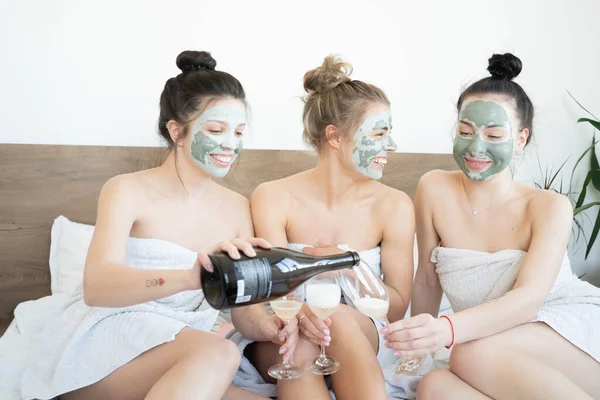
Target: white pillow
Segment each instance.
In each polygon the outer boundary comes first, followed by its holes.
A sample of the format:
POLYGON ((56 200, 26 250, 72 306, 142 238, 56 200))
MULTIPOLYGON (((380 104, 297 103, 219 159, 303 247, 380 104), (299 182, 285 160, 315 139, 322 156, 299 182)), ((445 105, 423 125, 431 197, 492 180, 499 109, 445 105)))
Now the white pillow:
POLYGON ((51 290, 53 294, 60 293, 71 293, 82 283, 85 261, 94 230, 94 226, 83 224, 73 222, 61 215, 54 220, 51 231, 51 241, 49 261, 51 280, 51 290))

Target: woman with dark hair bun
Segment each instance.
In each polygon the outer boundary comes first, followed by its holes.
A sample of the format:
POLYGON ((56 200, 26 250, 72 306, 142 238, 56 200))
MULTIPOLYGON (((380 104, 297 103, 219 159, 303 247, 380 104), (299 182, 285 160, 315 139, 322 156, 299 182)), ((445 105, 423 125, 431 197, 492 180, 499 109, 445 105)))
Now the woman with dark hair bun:
MULTIPOLYGON (((216 62, 208 52, 184 51, 175 61, 182 72, 167 81, 160 98, 159 132, 172 151, 160 167, 112 177, 103 187, 99 198, 96 226, 86 259, 82 285, 70 296, 53 296, 38 301, 54 302, 53 312, 41 317, 39 332, 33 332, 30 326, 23 330, 23 354, 33 354, 19 377, 14 377, 14 398, 29 399, 120 399, 265 399, 230 385, 240 362, 240 352, 233 343, 210 332, 219 314, 205 301, 200 282, 200 268, 212 269, 207 253, 223 251, 238 259, 241 251, 250 257, 256 256, 253 246, 270 247, 266 240, 254 239, 248 199, 212 181, 225 175, 241 150, 246 119, 246 103, 244 89, 238 80, 228 73, 215 70, 216 62)), ((18 316, 14 321, 20 329, 18 316)))
POLYGON ((413 291, 412 318, 399 321, 385 328, 386 345, 396 350, 398 356, 416 356, 430 354, 445 346, 452 349, 449 369, 438 369, 424 376, 417 389, 418 399, 599 399, 600 393, 600 289, 580 280, 572 273, 566 251, 572 225, 573 209, 567 198, 551 191, 535 189, 513 181, 508 167, 516 153, 522 152, 532 137, 534 108, 523 88, 512 80, 521 72, 522 62, 512 54, 495 55, 488 60, 490 76, 474 83, 461 94, 457 102, 458 121, 453 150, 454 157, 461 170, 456 172, 433 171, 423 176, 418 186, 415 202, 419 263, 413 291), (448 296, 455 314, 437 319, 442 292, 448 296))

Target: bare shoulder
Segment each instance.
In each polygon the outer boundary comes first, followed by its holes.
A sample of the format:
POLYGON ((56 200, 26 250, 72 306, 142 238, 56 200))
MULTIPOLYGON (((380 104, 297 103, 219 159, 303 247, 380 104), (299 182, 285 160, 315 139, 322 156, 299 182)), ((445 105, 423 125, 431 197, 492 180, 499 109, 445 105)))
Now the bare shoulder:
POLYGON ((215 184, 217 197, 230 206, 248 208, 249 206, 249 200, 243 195, 233 190, 213 182, 215 184))
POLYGON ((289 198, 294 188, 299 186, 303 180, 303 173, 302 173, 283 178, 259 184, 252 194, 250 202, 252 203, 256 202, 267 203, 281 203, 289 198))
POLYGON ((145 187, 142 171, 132 173, 117 175, 106 181, 101 190, 100 197, 104 199, 113 199, 134 201, 138 201, 143 198, 143 195, 145 187))
POLYGON ((377 203, 381 205, 381 207, 377 206, 383 213, 383 215, 400 215, 405 216, 408 214, 414 214, 414 209, 413 202, 409 195, 402 191, 378 182, 373 182, 377 199, 377 203))
POLYGON ((543 219, 558 218, 565 221, 571 222, 573 217, 573 206, 569 199, 563 195, 552 191, 534 188, 529 188, 530 192, 528 196, 527 211, 536 219, 543 219))
POLYGON ((458 171, 433 170, 424 174, 419 180, 417 187, 418 191, 429 193, 438 193, 453 185, 461 178, 462 172, 458 171))

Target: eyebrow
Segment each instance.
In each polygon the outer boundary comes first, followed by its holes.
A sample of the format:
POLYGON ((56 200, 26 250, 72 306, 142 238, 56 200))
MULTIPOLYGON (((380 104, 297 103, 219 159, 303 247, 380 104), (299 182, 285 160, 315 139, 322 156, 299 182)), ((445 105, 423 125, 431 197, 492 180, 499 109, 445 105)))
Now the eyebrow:
POLYGON ((475 127, 475 125, 471 122, 467 120, 460 120, 459 122, 467 125, 473 127, 475 127))
MULTIPOLYGON (((226 121, 224 121, 216 119, 209 119, 205 122, 214 122, 223 124, 229 126, 229 123, 226 121)), ((244 126, 248 123, 244 122, 237 125, 238 126, 244 126)))

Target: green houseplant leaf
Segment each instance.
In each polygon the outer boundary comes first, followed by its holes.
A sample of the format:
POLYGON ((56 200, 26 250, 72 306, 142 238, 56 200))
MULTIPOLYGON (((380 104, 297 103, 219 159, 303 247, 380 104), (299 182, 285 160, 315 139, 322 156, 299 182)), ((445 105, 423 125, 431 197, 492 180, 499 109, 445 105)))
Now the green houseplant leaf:
POLYGON ((594 179, 600 178, 600 169, 595 169, 588 171, 581 191, 575 206, 575 208, 578 208, 582 206, 586 196, 587 192, 587 188, 590 182, 594 179))
POLYGON ((579 118, 577 122, 579 123, 586 122, 590 123, 595 129, 600 130, 600 121, 593 120, 588 118, 579 118))
POLYGON ((585 260, 588 256, 594 244, 599 232, 600 232, 600 210, 599 208, 597 216, 588 244, 586 251, 585 260))

